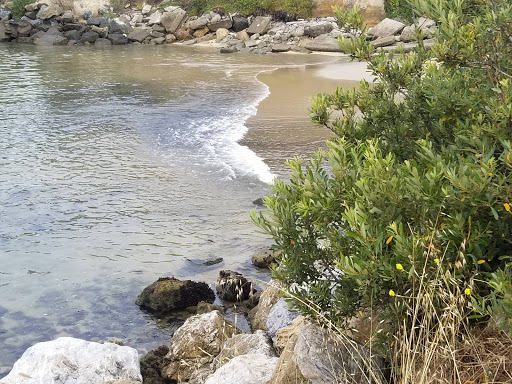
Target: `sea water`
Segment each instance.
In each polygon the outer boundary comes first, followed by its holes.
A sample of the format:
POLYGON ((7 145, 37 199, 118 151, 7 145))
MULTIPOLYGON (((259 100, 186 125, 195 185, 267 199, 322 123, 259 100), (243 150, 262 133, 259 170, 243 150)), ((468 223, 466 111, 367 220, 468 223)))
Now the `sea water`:
MULTIPOLYGON (((0 44, 0 352, 0 377, 5 376, 16 359, 32 344, 62 336, 70 336, 96 341, 115 339, 144 351, 169 341, 174 328, 158 326, 154 319, 134 305, 134 300, 143 288, 162 276, 205 281, 212 285, 220 269, 233 269, 248 275, 257 283, 269 277, 251 266, 250 257, 257 247, 272 244, 269 238, 257 232, 249 217, 253 201, 269 192, 269 182, 281 172, 282 162, 272 167, 241 141, 247 130, 247 119, 255 114, 258 105, 269 93, 268 87, 257 79, 257 74, 280 68, 302 68, 305 64, 326 61, 323 57, 300 55, 222 55, 208 50, 177 46, 69 47, 42 47, 0 44), (222 263, 207 267, 203 262, 222 257, 222 263)), ((265 147, 264 138, 258 137, 259 150, 265 147)))

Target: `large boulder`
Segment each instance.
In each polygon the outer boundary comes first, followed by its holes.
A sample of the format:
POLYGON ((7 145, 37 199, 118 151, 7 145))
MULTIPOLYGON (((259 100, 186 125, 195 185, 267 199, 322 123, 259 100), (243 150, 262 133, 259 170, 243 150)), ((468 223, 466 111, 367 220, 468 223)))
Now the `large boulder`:
POLYGON ((270 26, 271 18, 269 17, 261 16, 257 16, 251 24, 247 30, 247 33, 250 35, 257 34, 261 35, 265 34, 268 30, 270 26))
POLYGON ((304 26, 304 35, 308 36, 312 38, 315 38, 323 34, 325 34, 329 33, 333 30, 333 26, 332 23, 329 23, 326 22, 322 23, 311 23, 304 26))
POLYGON ((193 316, 187 319, 183 325, 174 333, 172 341, 171 349, 166 358, 168 362, 162 370, 162 377, 167 380, 174 380, 179 382, 188 380, 197 369, 212 362, 215 356, 219 354, 225 341, 234 335, 244 332, 239 329, 231 322, 225 319, 220 312, 216 310, 205 314, 193 316))
POLYGON ((63 10, 60 6, 56 5, 51 5, 49 6, 44 6, 41 8, 37 14, 37 18, 43 20, 49 19, 53 17, 59 16, 63 14, 63 10))
POLYGON ((279 301, 281 294, 281 290, 279 286, 275 283, 270 283, 263 291, 260 297, 259 302, 257 306, 250 310, 248 317, 252 330, 257 330, 259 329, 265 331, 267 330, 267 318, 270 311, 275 304, 279 301))
POLYGON ((137 383, 142 383, 142 378, 140 373, 138 352, 132 348, 111 343, 102 344, 68 337, 62 337, 52 341, 38 343, 26 350, 22 356, 14 365, 10 373, 0 381, 3 384, 25 384, 44 383, 67 384, 103 384, 110 381, 125 380, 137 383))
POLYGON ((392 19, 386 18, 373 27, 368 30, 368 34, 374 36, 379 37, 392 36, 400 33, 404 29, 405 25, 404 23, 392 19))
POLYGON ((126 34, 126 35, 130 33, 132 29, 128 21, 123 18, 116 18, 110 22, 109 32, 113 34, 126 34))
POLYGON ((187 23, 187 27, 193 30, 195 30, 203 28, 208 24, 209 20, 207 16, 205 15, 202 16, 193 20, 191 20, 187 23))
POLYGON ((232 21, 230 18, 220 19, 222 20, 215 22, 211 22, 207 25, 210 31, 214 32, 220 29, 224 29, 229 30, 232 26, 232 21))
POLYGON ((7 20, 2 19, 1 21, 0 19, 0 42, 5 42, 10 40, 11 39, 10 34, 7 33, 7 20))
POLYGON ((216 290, 220 298, 224 300, 231 301, 240 301, 248 299, 251 293, 253 292, 252 283, 246 279, 243 275, 237 272, 228 270, 222 270, 219 272, 219 276, 216 282, 216 290))
POLYGON ((240 15, 236 15, 232 17, 232 28, 234 32, 239 32, 244 30, 248 28, 249 26, 248 19, 245 17, 240 15))
POLYGON ((161 19, 162 13, 158 11, 155 11, 151 16, 148 22, 148 25, 153 26, 151 25, 158 24, 159 24, 161 19))
POLYGON ((384 373, 385 368, 384 363, 381 359, 371 354, 371 351, 345 336, 341 336, 331 330, 302 319, 291 326, 295 328, 290 335, 273 374, 270 384, 277 384, 303 382, 314 384, 341 383, 358 383, 385 382, 384 373))
POLYGON ((204 301, 212 303, 215 299, 215 295, 211 288, 204 282, 194 282, 190 280, 181 281, 175 278, 164 277, 159 279, 144 289, 140 295, 136 298, 136 304, 143 308, 159 312, 168 312, 192 306, 196 306, 199 302, 204 301))
POLYGON ((165 12, 161 15, 160 19, 160 23, 164 26, 167 32, 171 33, 175 33, 182 25, 184 21, 186 16, 186 12, 181 8, 177 8, 170 12, 165 12))
POLYGON ((85 43, 86 42, 91 43, 89 44, 94 44, 100 37, 98 33, 93 31, 90 31, 83 33, 81 37, 81 41, 85 43))
POLYGON ((305 48, 311 51, 335 52, 342 52, 342 50, 338 43, 338 39, 328 35, 320 35, 305 45, 305 48))
POLYGON ((277 357, 270 357, 264 354, 245 354, 234 358, 220 368, 206 380, 205 384, 266 384, 271 378, 277 363, 278 359, 277 357))
POLYGON ((129 40, 134 41, 141 43, 142 42, 150 35, 150 31, 145 29, 139 28, 134 28, 127 36, 129 40))

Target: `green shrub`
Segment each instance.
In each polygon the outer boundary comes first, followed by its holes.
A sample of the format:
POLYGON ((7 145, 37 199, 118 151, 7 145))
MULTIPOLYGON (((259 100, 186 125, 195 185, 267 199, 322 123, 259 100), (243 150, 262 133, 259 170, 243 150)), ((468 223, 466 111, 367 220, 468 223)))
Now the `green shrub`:
POLYGON ((226 11, 231 13, 238 12, 243 15, 256 14, 262 11, 264 11, 270 14, 279 11, 283 11, 293 15, 297 15, 306 17, 311 15, 314 4, 312 0, 287 0, 283 1, 273 0, 192 0, 189 9, 192 14, 200 15, 215 8, 222 8, 226 11))
MULTIPOLYGON (((368 61, 368 68, 376 79, 372 86, 363 80, 358 90, 337 89, 333 94, 321 94, 312 99, 311 114, 313 121, 332 130, 338 137, 328 142, 328 151, 317 153, 308 163, 296 159, 289 162, 292 174, 289 182, 275 181, 272 192, 265 200, 266 212, 252 213, 252 219, 262 230, 272 236, 277 247, 283 250, 282 262, 273 275, 288 285, 298 307, 313 316, 319 314, 342 326, 347 316, 365 308, 375 308, 386 319, 392 319, 381 335, 383 350, 389 350, 398 329, 415 329, 427 315, 417 304, 427 295, 430 305, 429 326, 436 327, 440 318, 450 320, 451 302, 457 310, 458 323, 452 326, 452 337, 470 322, 496 315, 503 326, 511 331, 512 307, 510 289, 512 285, 512 42, 512 6, 507 0, 483 0, 478 3, 461 0, 418 0, 413 3, 417 14, 428 16, 440 23, 436 44, 429 50, 421 44, 411 53, 376 53, 363 34, 339 43, 354 56, 368 61)), ((338 10, 338 22, 349 30, 361 29, 361 17, 357 10, 342 15, 338 10)))
POLYGON ((13 16, 17 18, 21 18, 25 13, 25 6, 34 2, 34 0, 14 0, 13 3, 12 12, 13 16))

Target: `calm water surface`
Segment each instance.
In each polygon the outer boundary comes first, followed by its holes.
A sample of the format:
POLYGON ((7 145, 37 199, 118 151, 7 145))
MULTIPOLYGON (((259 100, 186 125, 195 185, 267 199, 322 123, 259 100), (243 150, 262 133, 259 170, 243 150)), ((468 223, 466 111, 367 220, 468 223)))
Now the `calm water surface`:
POLYGON ((16 46, 5 44, 0 46, 0 348, 0 377, 4 376, 26 348, 35 343, 61 336, 70 336, 99 341, 114 338, 144 351, 170 340, 172 328, 158 327, 154 320, 133 304, 142 288, 163 275, 213 282, 221 268, 240 270, 255 279, 267 277, 250 267, 250 257, 256 247, 269 244, 269 240, 257 233, 249 218, 252 202, 269 191, 268 183, 280 169, 271 168, 249 148, 239 143, 247 129, 245 124, 269 89, 255 78, 258 73, 287 65, 297 66, 327 60, 319 56, 253 55, 221 55, 200 49, 172 47, 115 47, 107 49, 16 46), (223 257, 223 263, 206 268, 203 261, 223 257))

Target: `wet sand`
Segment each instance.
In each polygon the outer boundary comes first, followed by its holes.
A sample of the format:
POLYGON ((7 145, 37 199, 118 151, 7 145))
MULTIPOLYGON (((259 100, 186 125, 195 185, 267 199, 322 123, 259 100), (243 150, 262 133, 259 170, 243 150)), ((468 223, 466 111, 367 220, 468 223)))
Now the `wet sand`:
POLYGON ((318 149, 325 148, 325 141, 333 134, 326 128, 313 124, 309 117, 310 97, 319 93, 332 93, 338 87, 357 87, 362 77, 371 82, 371 78, 366 71, 366 63, 347 62, 347 59, 340 59, 327 64, 311 65, 300 68, 283 68, 270 72, 261 73, 257 78, 269 87, 270 95, 259 104, 257 114, 249 119, 246 124, 250 128, 241 143, 248 146, 270 166, 272 172, 280 177, 286 177, 288 173, 285 161, 296 156, 301 156, 307 158, 318 149))

